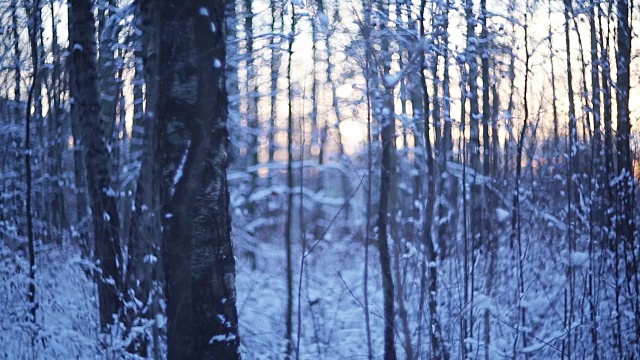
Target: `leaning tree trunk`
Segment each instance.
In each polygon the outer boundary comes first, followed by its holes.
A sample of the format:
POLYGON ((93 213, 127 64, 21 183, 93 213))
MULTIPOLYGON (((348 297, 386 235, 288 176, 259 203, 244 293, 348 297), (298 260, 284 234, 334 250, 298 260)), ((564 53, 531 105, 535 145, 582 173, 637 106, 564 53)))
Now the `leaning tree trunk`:
POLYGON ((122 263, 119 234, 119 220, 115 198, 108 193, 111 183, 109 167, 111 157, 107 142, 111 135, 111 124, 100 118, 99 94, 96 59, 95 26, 92 4, 91 0, 70 0, 69 13, 69 31, 71 52, 70 63, 70 95, 74 100, 72 104, 72 117, 79 126, 82 137, 82 143, 86 146, 85 159, 88 190, 94 228, 95 254, 100 265, 101 273, 98 288, 100 315, 100 323, 102 331, 106 331, 108 327, 114 323, 114 314, 119 314, 122 304, 118 293, 121 288, 121 268, 122 263))
POLYGON ((168 359, 239 359, 239 343, 235 285, 235 263, 231 241, 231 220, 229 210, 229 193, 226 175, 228 166, 227 95, 225 87, 225 1, 197 0, 186 3, 178 0, 165 0, 161 12, 158 115, 161 174, 162 220, 166 276, 167 318, 167 343, 168 359))

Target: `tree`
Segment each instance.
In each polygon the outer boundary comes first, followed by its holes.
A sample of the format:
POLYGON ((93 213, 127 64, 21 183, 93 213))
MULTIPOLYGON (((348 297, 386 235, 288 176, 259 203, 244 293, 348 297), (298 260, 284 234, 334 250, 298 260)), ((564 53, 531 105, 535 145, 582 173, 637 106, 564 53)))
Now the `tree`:
POLYGON ((159 123, 159 154, 161 185, 161 195, 167 306, 167 346, 169 359, 239 359, 239 341, 235 286, 235 263, 230 234, 229 192, 226 175, 228 162, 227 97, 225 86, 225 1, 199 0, 186 3, 176 0, 167 0, 156 5, 161 7, 160 24, 158 117, 159 123))
POLYGON ((101 271, 98 282, 98 290, 101 330, 106 332, 110 326, 114 324, 114 315, 120 314, 122 306, 120 295, 122 280, 121 276, 122 256, 120 248, 119 225, 119 216, 114 198, 110 192, 111 181, 110 170, 111 157, 107 142, 111 137, 112 124, 106 119, 100 117, 100 110, 97 67, 96 60, 96 29, 91 0, 71 0, 69 8, 69 32, 71 48, 70 75, 70 94, 73 99, 71 113, 74 122, 79 126, 83 143, 86 147, 85 158, 88 191, 92 213, 92 219, 94 231, 95 253, 101 271))
POLYGON ((31 46, 31 56, 33 69, 32 80, 28 95, 25 119, 25 158, 26 180, 26 196, 25 203, 26 207, 27 229, 29 264, 29 276, 30 280, 28 292, 28 300, 30 304, 30 309, 31 321, 36 322, 36 314, 37 304, 35 298, 36 294, 35 279, 35 272, 36 268, 35 257, 35 242, 33 228, 32 195, 32 186, 33 188, 31 156, 32 151, 31 134, 31 118, 32 120, 31 106, 34 101, 34 96, 35 88, 39 86, 38 81, 39 56, 37 37, 37 30, 39 26, 40 18, 40 4, 38 0, 35 0, 28 11, 30 14, 28 22, 29 34, 29 38, 31 46))
POLYGON ((397 356, 395 346, 395 295, 389 246, 389 231, 395 218, 395 213, 391 212, 395 199, 395 149, 395 116, 393 104, 393 85, 387 84, 380 84, 380 80, 375 79, 377 71, 381 71, 385 75, 390 75, 391 56, 387 24, 389 7, 387 0, 382 0, 373 9, 368 1, 365 11, 369 13, 365 26, 367 33, 364 38, 368 39, 371 24, 370 20, 371 12, 375 11, 382 15, 375 32, 381 36, 380 42, 380 63, 376 64, 373 60, 373 50, 368 48, 372 45, 367 43, 367 60, 370 64, 370 73, 366 76, 371 76, 373 81, 371 88, 366 90, 373 92, 372 98, 375 102, 373 106, 373 116, 380 126, 381 157, 380 178, 380 191, 377 222, 378 234, 378 246, 383 288, 384 308, 384 360, 395 360, 397 356))
MULTIPOLYGON (((617 193, 619 205, 616 215, 616 231, 617 245, 622 247, 624 256, 626 288, 632 298, 640 289, 640 282, 638 278, 638 264, 636 228, 636 223, 634 211, 635 205, 635 188, 636 180, 634 176, 633 157, 630 145, 631 127, 629 107, 630 93, 630 78, 631 46, 632 31, 629 16, 629 0, 617 0, 617 17, 618 21, 616 63, 617 72, 616 87, 617 111, 617 122, 616 145, 618 168, 616 176, 617 193)), ((632 303, 635 322, 636 337, 640 336, 640 302, 636 298, 632 303)))
POLYGON ((286 279, 287 287, 287 296, 285 326, 286 355, 291 357, 293 350, 293 285, 292 250, 292 239, 294 183, 293 164, 294 159, 293 148, 293 98, 292 75, 293 49, 297 21, 295 9, 297 4, 291 3, 291 26, 288 41, 287 84, 288 93, 287 142, 287 212, 285 224, 286 279))
MULTIPOLYGON (((158 152, 158 128, 156 118, 158 106, 158 82, 159 10, 151 0, 138 0, 137 5, 138 24, 142 30, 142 50, 138 54, 144 58, 144 70, 136 67, 136 72, 143 70, 146 87, 146 110, 144 114, 136 115, 143 119, 134 119, 142 129, 141 147, 131 150, 140 152, 140 168, 131 217, 128 253, 128 264, 126 280, 127 288, 126 336, 131 338, 127 351, 144 357, 148 355, 148 348, 153 337, 155 358, 159 357, 160 347, 157 343, 158 339, 158 324, 154 322, 152 332, 148 331, 149 322, 159 312, 158 299, 161 295, 157 290, 156 282, 160 280, 158 262, 160 243, 160 186, 158 152), (143 331, 135 331, 134 327, 148 328, 143 331)), ((139 79, 143 80, 142 76, 138 75, 139 79)))

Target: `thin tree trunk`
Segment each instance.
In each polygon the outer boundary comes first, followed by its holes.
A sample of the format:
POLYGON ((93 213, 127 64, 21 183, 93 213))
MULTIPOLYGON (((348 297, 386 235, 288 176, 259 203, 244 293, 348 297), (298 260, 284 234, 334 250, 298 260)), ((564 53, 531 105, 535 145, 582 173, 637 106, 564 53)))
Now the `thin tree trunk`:
MULTIPOLYGON (((492 171, 491 160, 491 142, 489 131, 492 116, 491 112, 492 108, 490 101, 490 95, 491 89, 489 71, 489 45, 487 21, 488 16, 486 0, 480 0, 480 19, 482 28, 481 35, 481 56, 482 79, 483 84, 482 93, 482 116, 483 138, 483 175, 490 176, 492 171)), ((495 262, 495 253, 497 250, 497 237, 494 233, 492 224, 496 221, 491 217, 494 212, 493 197, 487 200, 487 191, 484 185, 482 187, 480 196, 484 199, 482 208, 484 230, 486 238, 484 246, 487 250, 489 257, 489 268, 486 280, 486 292, 488 296, 491 292, 495 262)), ((489 359, 490 347, 490 324, 489 309, 485 308, 483 316, 484 326, 484 335, 485 359, 489 359)))
MULTIPOLYGON (((31 58, 33 70, 32 77, 32 82, 29 89, 25 117, 25 146, 26 192, 26 199, 27 239, 28 243, 29 273, 28 299, 29 305, 30 321, 36 323, 36 311, 37 307, 36 298, 35 275, 36 266, 35 259, 35 243, 33 227, 32 198, 32 190, 33 186, 32 177, 32 168, 31 159, 32 155, 31 132, 31 124, 32 114, 31 109, 34 101, 35 89, 39 84, 38 80, 39 58, 38 39, 37 35, 40 24, 40 0, 35 0, 28 5, 27 13, 29 14, 28 24, 31 58)), ((35 346, 35 334, 33 334, 32 341, 32 346, 35 346)))
MULTIPOLYGON (((513 344, 514 348, 513 357, 515 360, 517 352, 516 348, 520 334, 521 328, 526 329, 526 307, 522 305, 522 299, 524 296, 524 280, 522 234, 520 196, 520 187, 522 168, 522 157, 524 142, 528 124, 529 116, 528 91, 530 54, 529 51, 528 26, 529 12, 529 3, 527 0, 525 11, 525 22, 524 26, 525 46, 525 67, 524 90, 524 116, 522 128, 517 143, 516 166, 516 178, 513 202, 512 227, 512 243, 516 243, 517 248, 518 274, 518 306, 520 309, 518 319, 518 330, 513 344)), ((528 347, 528 334, 523 330, 523 348, 528 347)), ((524 357, 529 358, 528 353, 524 357)))
MULTIPOLYGON (((374 108, 374 117, 379 118, 382 152, 380 182, 380 195, 377 224, 378 230, 378 247, 381 267, 384 305, 384 360, 393 360, 397 358, 395 346, 395 294, 391 263, 391 257, 388 244, 390 225, 393 220, 390 220, 390 212, 394 200, 391 192, 396 190, 391 188, 396 185, 394 181, 395 167, 394 159, 395 145, 395 121, 393 102, 393 93, 391 89, 385 87, 382 93, 378 97, 380 101, 374 108)), ((380 54, 382 58, 383 72, 388 75, 391 58, 386 24, 388 13, 388 4, 386 0, 380 2, 377 10, 383 17, 379 23, 379 33, 382 34, 380 54)), ((373 90, 380 93, 380 89, 376 86, 373 90)))
POLYGON ((483 84, 482 91, 482 110, 483 144, 483 165, 484 175, 490 176, 491 166, 490 162, 491 156, 490 138, 489 133, 491 114, 490 94, 489 59, 489 36, 487 24, 487 20, 488 16, 486 0, 481 0, 481 12, 480 17, 482 29, 480 38, 481 48, 481 58, 482 80, 483 84))
MULTIPOLYGON (((468 306, 468 332, 467 336, 473 336, 474 320, 473 312, 474 286, 475 252, 478 245, 483 243, 481 227, 483 222, 482 216, 481 195, 481 190, 476 181, 477 175, 481 170, 480 163, 480 152, 479 121, 481 117, 479 110, 478 95, 478 86, 477 82, 479 76, 477 59, 478 53, 478 43, 475 32, 476 20, 473 11, 473 0, 465 0, 464 6, 466 21, 466 45, 465 56, 468 67, 468 86, 470 110, 469 116, 470 132, 469 149, 471 167, 474 171, 473 176, 473 182, 471 188, 471 211, 470 228, 471 234, 469 251, 471 256, 471 272, 465 272, 465 276, 469 276, 469 283, 465 285, 470 287, 468 290, 470 297, 466 306, 468 306)), ((469 343, 469 351, 473 351, 469 343)), ((466 182, 466 176, 463 181, 466 182)))
MULTIPOLYGON (((372 338, 371 334, 368 284, 369 274, 369 246, 371 242, 371 229, 373 172, 372 125, 372 110, 373 106, 372 101, 373 86, 376 82, 372 83, 375 73, 375 68, 372 62, 373 58, 372 53, 371 25, 372 7, 369 1, 364 0, 364 16, 365 20, 361 30, 365 43, 365 70, 367 119, 367 182, 365 250, 364 271, 363 275, 364 301, 365 325, 367 341, 368 360, 373 360, 372 338)), ((335 86, 332 82, 332 88, 334 103, 334 108, 339 122, 339 110, 336 95, 335 86)))
POLYGON ((64 230, 69 228, 69 220, 66 213, 66 203, 64 197, 63 185, 65 176, 63 169, 63 154, 65 145, 63 121, 64 117, 64 112, 61 103, 61 97, 63 93, 62 85, 63 81, 62 76, 62 69, 59 58, 60 56, 60 47, 58 41, 58 24, 54 10, 54 0, 50 2, 52 36, 51 43, 51 54, 54 58, 51 70, 51 80, 50 87, 47 91, 50 112, 49 113, 49 124, 52 142, 52 158, 50 166, 50 170, 53 175, 59 181, 53 187, 52 211, 53 217, 53 225, 56 231, 56 240, 58 244, 62 244, 64 230))
MULTIPOLYGON (((249 161, 248 166, 253 166, 258 164, 258 156, 259 148, 258 144, 259 122, 258 102, 259 96, 257 78, 254 62, 254 26, 253 22, 254 14, 252 8, 253 0, 244 0, 245 19, 244 28, 246 39, 246 80, 245 84, 247 93, 246 102, 247 100, 247 131, 248 135, 247 148, 247 158, 249 161)), ((251 191, 256 190, 258 178, 256 171, 250 173, 251 179, 251 191)), ((248 210, 252 213, 255 209, 253 204, 248 204, 248 210)))
MULTIPOLYGON (((570 28, 569 24, 572 11, 571 0, 564 0, 565 35, 566 57, 567 77, 569 104, 569 146, 568 151, 569 159, 567 181, 567 200, 568 204, 567 215, 567 236, 569 253, 575 252, 575 241, 573 235, 573 226, 572 214, 574 213, 573 178, 573 173, 575 169, 577 138, 576 119, 574 99, 573 80, 571 64, 571 55, 570 28)), ((573 320, 574 288, 573 270, 570 266, 567 270, 567 274, 569 286, 569 294, 564 297, 568 298, 568 303, 565 303, 565 323, 568 333, 566 340, 566 352, 569 359, 571 359, 572 353, 572 333, 571 328, 573 320)))
MULTIPOLYGON (((270 37, 269 44, 271 56, 270 65, 271 69, 270 74, 270 116, 268 138, 268 143, 269 163, 273 163, 275 152, 277 148, 275 141, 277 109, 277 97, 278 89, 277 85, 279 76, 281 61, 281 46, 284 33, 277 37, 276 33, 281 33, 284 31, 282 4, 281 0, 270 0, 271 16, 270 31, 274 35, 270 37), (277 23, 278 13, 277 9, 280 9, 280 28, 277 27, 277 23)), ((270 185, 272 180, 270 175, 269 180, 270 185)))
POLYGON ((447 170, 447 161, 453 161, 453 149, 450 88, 449 63, 449 52, 448 48, 449 40, 449 0, 444 5, 438 3, 439 11, 443 16, 442 32, 443 43, 440 49, 443 55, 443 62, 444 66, 443 73, 443 110, 444 124, 441 157, 442 164, 440 168, 442 172, 439 188, 442 193, 438 208, 438 242, 440 253, 440 259, 446 257, 448 250, 448 246, 451 240, 456 238, 455 231, 455 226, 450 226, 456 223, 454 217, 457 212, 453 210, 453 205, 457 200, 457 195, 456 182, 452 180, 447 170))
MULTIPOLYGON (((598 15, 600 46, 600 50, 602 81, 603 113, 604 137, 604 168, 605 172, 604 177, 604 185, 605 207, 612 207, 614 199, 612 182, 611 178, 615 168, 615 160, 613 155, 612 106, 611 73, 609 56, 610 42, 610 31, 609 18, 603 12, 602 8, 599 5, 598 15), (605 42, 603 18, 607 19, 607 25, 608 29, 605 42)), ((605 219, 607 229, 615 229, 614 218, 608 215, 605 219)), ((605 239, 605 243, 609 248, 613 248, 612 234, 605 239)), ((609 2, 609 13, 611 12, 612 2, 609 2)), ((608 231, 609 235, 616 231, 608 231)))
MULTIPOLYGON (((394 87, 384 83, 385 87, 382 119, 389 122, 392 129, 392 137, 387 140, 393 142, 392 150, 389 154, 388 172, 390 181, 389 186, 381 188, 381 197, 385 189, 388 194, 389 208, 389 234, 392 242, 393 272, 398 314, 403 337, 403 346, 407 360, 414 360, 414 353, 411 338, 411 332, 409 328, 408 314, 405 303, 400 254, 403 246, 402 239, 407 237, 401 233, 399 216, 403 213, 402 204, 399 200, 400 192, 398 186, 398 172, 395 130, 395 118, 394 87)), ((400 68, 411 65, 402 65, 404 44, 396 40, 394 46, 397 50, 391 50, 392 39, 397 39, 397 31, 389 28, 390 34, 382 33, 383 48, 388 49, 383 54, 383 65, 384 79, 391 75, 391 65, 392 51, 398 55, 400 68), (388 45, 384 44, 389 37, 388 45)), ((399 94, 403 114, 406 114, 406 98, 405 79, 399 79, 399 94)), ((396 0, 394 5, 396 9, 395 13, 397 25, 401 20, 400 1, 396 0)), ((407 151, 406 127, 403 125, 403 149, 407 151)), ((391 10, 387 8, 384 14, 391 15, 391 10)))
POLYGON ((294 183, 293 164, 293 100, 292 77, 292 69, 293 45, 295 38, 296 25, 297 21, 294 3, 291 7, 292 11, 291 16, 292 21, 288 41, 288 58, 287 73, 288 95, 288 116, 287 139, 287 216, 285 226, 286 275, 287 291, 287 302, 285 324, 285 339, 287 342, 286 353, 287 357, 291 357, 293 353, 293 282, 292 247, 292 239, 294 183))
POLYGON ((595 8, 597 5, 595 0, 591 0, 589 6, 590 45, 592 98, 591 104, 594 123, 594 131, 592 157, 593 164, 590 185, 590 193, 593 200, 592 205, 589 210, 590 214, 590 233, 589 252, 590 260, 589 265, 591 268, 588 278, 588 292, 590 313, 591 331, 593 346, 593 354, 594 360, 599 360, 598 308, 597 308, 594 290, 595 284, 595 259, 593 255, 595 238, 594 227, 601 229, 603 225, 606 225, 606 220, 602 219, 596 219, 596 214, 600 214, 606 211, 603 205, 603 198, 601 189, 607 176, 603 172, 602 144, 601 127, 601 96, 599 68, 600 62, 598 56, 598 42, 596 28, 596 17, 595 8))
MULTIPOLYGON (((440 322, 437 310, 438 291, 437 287, 438 279, 438 270, 437 266, 438 256, 432 234, 432 229, 436 197, 436 186, 437 180, 440 175, 436 168, 428 123, 429 95, 428 95, 425 71, 420 69, 420 88, 416 87, 416 91, 422 95, 422 112, 424 124, 421 134, 416 134, 421 137, 419 141, 423 146, 423 151, 428 173, 427 180, 427 195, 424 216, 422 223, 422 233, 426 254, 422 259, 421 268, 422 275, 421 282, 420 307, 424 298, 425 280, 427 280, 427 304, 429 315, 429 329, 431 348, 431 358, 448 360, 449 355, 443 339, 440 322)), ((422 0, 420 7, 420 38, 425 38, 425 30, 424 17, 426 5, 426 1, 422 0)), ((424 56, 422 54, 420 64, 424 64, 424 56)), ((449 66, 445 62, 445 67, 449 66)), ((444 141, 448 141, 445 136, 444 141)))
MULTIPOLYGON (((555 56, 552 43, 553 43, 552 23, 550 21, 549 25, 548 44, 550 56, 551 70, 552 99, 553 121, 553 148, 554 152, 558 150, 559 139, 559 135, 558 131, 559 127, 558 121, 557 98, 555 80, 555 71, 554 58, 555 56)), ((552 2, 553 1, 549 0, 548 11, 549 18, 551 17, 552 11, 552 2)))

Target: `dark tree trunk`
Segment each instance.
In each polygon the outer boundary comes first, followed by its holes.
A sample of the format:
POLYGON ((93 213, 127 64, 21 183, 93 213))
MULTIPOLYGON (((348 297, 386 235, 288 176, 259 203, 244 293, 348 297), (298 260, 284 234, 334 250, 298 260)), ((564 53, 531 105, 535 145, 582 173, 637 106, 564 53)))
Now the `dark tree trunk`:
MULTIPOLYGON (((156 118, 158 94, 158 49, 159 9, 153 5, 153 0, 139 0, 136 4, 140 27, 143 31, 142 40, 143 50, 137 52, 137 56, 144 60, 144 68, 136 66, 136 80, 140 82, 136 87, 140 93, 146 78, 146 110, 143 115, 141 106, 135 108, 134 121, 134 134, 137 138, 134 155, 137 160, 141 162, 132 212, 128 251, 127 284, 127 302, 126 324, 127 338, 134 327, 143 327, 145 331, 139 332, 132 338, 127 350, 143 357, 149 356, 149 347, 152 338, 157 338, 157 327, 155 323, 149 330, 149 322, 159 310, 158 301, 159 294, 155 292, 154 282, 160 279, 158 270, 160 226, 160 172, 157 155, 160 151, 157 146, 158 142, 158 131, 156 118)), ((154 340, 154 352, 158 355, 159 347, 154 340)), ((142 96, 136 92, 134 97, 142 101, 142 96)))
POLYGON ((53 226, 56 232, 56 240, 58 244, 62 244, 64 231, 69 228, 69 219, 67 218, 66 209, 67 203, 64 197, 64 189, 63 154, 65 146, 64 110, 62 106, 63 83, 61 62, 60 57, 60 47, 58 41, 58 20, 54 11, 54 0, 50 2, 51 19, 51 54, 54 60, 51 69, 51 78, 47 92, 49 108, 48 125, 50 129, 50 138, 52 142, 51 151, 51 157, 49 165, 49 170, 54 178, 59 180, 52 185, 52 199, 51 205, 53 226))
POLYGON ((109 193, 111 183, 110 170, 111 157, 107 142, 111 135, 111 124, 100 118, 100 107, 96 59, 95 24, 91 0, 70 0, 69 13, 69 31, 71 52, 70 71, 70 94, 74 100, 72 104, 72 116, 79 127, 83 143, 86 147, 85 157, 88 191, 92 213, 94 231, 95 253, 102 272, 98 281, 98 291, 100 311, 100 323, 102 331, 107 331, 108 327, 114 323, 114 316, 120 313, 122 305, 119 295, 122 283, 120 266, 123 264, 121 256, 119 232, 119 221, 115 199, 109 193))
POLYGON ((37 304, 35 298, 36 294, 35 279, 35 272, 36 268, 35 259, 35 243, 33 227, 32 196, 33 181, 32 180, 32 165, 31 160, 32 154, 31 133, 32 117, 31 108, 34 101, 35 93, 35 88, 39 85, 38 80, 39 56, 37 36, 40 22, 40 4, 39 0, 35 0, 30 4, 31 8, 26 10, 29 15, 28 23, 29 37, 32 65, 33 67, 32 80, 29 90, 25 115, 25 159, 24 157, 26 172, 26 197, 25 201, 26 209, 28 250, 29 264, 29 275, 28 298, 30 314, 31 316, 30 321, 36 323, 36 314, 37 304))
MULTIPOLYGON (((374 94, 373 115, 379 121, 382 152, 380 180, 380 193, 377 224, 378 230, 378 247, 380 259, 384 304, 384 360, 397 360, 397 355, 395 347, 395 293, 392 273, 391 258, 388 242, 391 226, 394 219, 390 217, 390 212, 395 218, 395 213, 391 212, 396 190, 391 188, 395 185, 395 174, 396 170, 394 161, 396 148, 395 139, 395 114, 393 100, 393 89, 386 86, 381 88, 377 80, 372 88, 374 94)), ((389 74, 390 63, 390 43, 387 25, 389 9, 388 2, 384 0, 379 2, 375 11, 383 17, 379 22, 377 31, 381 36, 381 50, 379 54, 381 59, 379 66, 384 74, 389 74)), ((378 76, 376 73, 368 76, 378 76)))
POLYGON ((165 0, 161 12, 158 115, 159 119, 159 161, 161 165, 161 194, 167 306, 167 341, 168 359, 239 359, 239 342, 235 286, 235 260, 233 254, 230 233, 229 193, 226 174, 228 164, 227 97, 225 86, 225 1, 199 0, 186 3, 176 0, 165 0))
POLYGON ((618 164, 617 180, 618 211, 616 215, 616 232, 618 248, 622 248, 624 258, 626 287, 629 294, 634 315, 636 336, 635 347, 640 339, 640 301, 636 296, 640 290, 640 280, 638 280, 638 263, 637 246, 638 240, 635 233, 636 223, 634 211, 635 207, 635 192, 636 180, 634 176, 633 157, 632 151, 630 146, 631 130, 630 113, 629 109, 631 46, 632 32, 629 10, 630 0, 617 0, 617 15, 618 21, 616 62, 617 74, 616 86, 617 116, 616 148, 618 164))
MULTIPOLYGON (((569 161, 568 160, 567 189, 567 240, 569 253, 575 252, 575 244, 573 220, 575 213, 574 203, 576 198, 574 193, 575 191, 573 174, 576 168, 577 142, 577 131, 573 84, 573 76, 571 64, 570 19, 573 14, 573 10, 571 0, 564 0, 564 5, 563 10, 565 21, 564 27, 565 31, 566 61, 569 109, 569 145, 567 150, 569 161)), ((570 324, 572 324, 574 299, 573 293, 574 289, 574 277, 573 270, 569 267, 567 270, 569 289, 568 303, 565 303, 565 320, 568 331, 568 335, 566 338, 566 351, 570 359, 572 355, 572 330, 570 324)), ((563 349, 565 343, 563 340, 563 349)))
POLYGON ((631 46, 631 27, 629 17, 629 0, 617 0, 617 7, 618 26, 616 59, 617 67, 616 93, 617 105, 617 122, 616 145, 618 165, 618 194, 620 201, 620 212, 617 217, 617 234, 622 243, 628 244, 634 241, 635 223, 633 213, 633 176, 632 155, 630 145, 630 136, 631 128, 629 108, 630 74, 631 46))
POLYGON ((288 40, 288 55, 287 72, 288 100, 287 145, 287 212, 285 226, 286 277, 287 291, 287 300, 285 320, 285 327, 286 355, 291 358, 293 351, 293 276, 292 253, 292 237, 293 215, 293 188, 294 184, 293 163, 293 105, 292 70, 293 44, 295 40, 296 19, 295 6, 293 3, 291 9, 291 28, 288 40))

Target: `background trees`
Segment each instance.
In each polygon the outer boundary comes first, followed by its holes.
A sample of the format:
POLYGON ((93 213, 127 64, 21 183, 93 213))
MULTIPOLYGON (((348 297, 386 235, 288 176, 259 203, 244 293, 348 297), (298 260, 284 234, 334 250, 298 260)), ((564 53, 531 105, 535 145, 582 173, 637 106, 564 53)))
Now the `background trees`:
POLYGON ((527 358, 639 357, 640 317, 638 261, 638 165, 635 99, 638 95, 633 29, 638 17, 629 1, 539 1, 495 3, 482 0, 364 1, 194 1, 40 1, 14 0, 0 4, 0 195, 0 314, 0 352, 8 358, 23 353, 25 358, 100 357, 236 358, 238 345, 248 358, 343 358, 357 356, 393 358, 508 357, 527 358))

